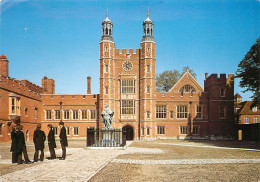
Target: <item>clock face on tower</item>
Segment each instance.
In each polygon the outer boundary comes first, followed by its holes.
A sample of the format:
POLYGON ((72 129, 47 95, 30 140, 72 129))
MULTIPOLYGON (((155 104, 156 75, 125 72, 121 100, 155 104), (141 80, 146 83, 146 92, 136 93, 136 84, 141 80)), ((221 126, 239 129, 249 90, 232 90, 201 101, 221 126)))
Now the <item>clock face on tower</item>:
POLYGON ((124 61, 122 66, 125 71, 130 71, 132 69, 132 65, 133 66, 131 61, 127 60, 128 61, 124 61))

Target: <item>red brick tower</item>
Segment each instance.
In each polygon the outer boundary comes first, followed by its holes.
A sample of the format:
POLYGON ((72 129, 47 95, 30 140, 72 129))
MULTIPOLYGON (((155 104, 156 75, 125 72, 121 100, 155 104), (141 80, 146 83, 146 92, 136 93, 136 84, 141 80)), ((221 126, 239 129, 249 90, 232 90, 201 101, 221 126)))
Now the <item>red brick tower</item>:
MULTIPOLYGON (((115 52, 115 44, 112 36, 113 24, 109 19, 108 16, 108 11, 107 14, 106 18, 102 23, 102 35, 99 45, 100 43, 100 104, 99 109, 100 113, 102 112, 106 104, 108 104, 111 110, 115 111, 115 57, 114 59, 115 52)), ((102 121, 101 116, 98 117, 100 117, 99 121, 102 121)))
MULTIPOLYGON (((148 122, 151 121, 155 121, 156 111, 156 83, 155 78, 156 50, 156 45, 155 41, 153 37, 153 22, 150 20, 149 15, 149 10, 148 13, 147 18, 143 23, 143 37, 141 41, 140 72, 140 84, 139 88, 140 92, 140 121, 142 126, 145 130, 145 136, 148 136, 154 138, 155 136, 155 122, 148 122), (147 122, 142 122, 145 121, 147 122)), ((140 132, 140 127, 139 130, 140 132)))

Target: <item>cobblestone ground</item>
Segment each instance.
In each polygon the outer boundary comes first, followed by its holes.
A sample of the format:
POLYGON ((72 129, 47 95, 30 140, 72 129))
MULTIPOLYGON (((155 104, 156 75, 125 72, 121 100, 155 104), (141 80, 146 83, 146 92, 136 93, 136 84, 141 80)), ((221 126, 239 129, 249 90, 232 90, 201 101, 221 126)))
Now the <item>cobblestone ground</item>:
MULTIPOLYGON (((67 156, 66 160, 46 160, 36 163, 19 165, 11 163, 10 143, 0 143, 0 181, 88 181, 168 181, 260 181, 260 151, 253 147, 253 144, 244 143, 254 150, 245 150, 242 145, 231 142, 222 142, 219 146, 214 143, 206 143, 179 141, 157 141, 149 142, 134 142, 125 150, 84 150, 85 141, 69 141, 70 148, 67 148, 67 156), (230 144, 230 147, 225 144, 230 144)), ((27 148, 30 159, 32 159, 34 148, 31 142, 27 142, 27 148)), ((61 156, 61 150, 59 147, 56 151, 57 156, 61 156)), ((45 157, 50 156, 46 148, 45 157)))

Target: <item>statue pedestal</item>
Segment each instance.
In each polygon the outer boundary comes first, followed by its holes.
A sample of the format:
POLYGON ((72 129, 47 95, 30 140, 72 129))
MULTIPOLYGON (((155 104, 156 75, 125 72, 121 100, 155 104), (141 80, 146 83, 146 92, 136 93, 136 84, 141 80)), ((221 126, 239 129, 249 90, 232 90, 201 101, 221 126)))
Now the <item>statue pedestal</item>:
POLYGON ((88 138, 88 146, 97 147, 120 147, 125 146, 125 141, 122 140, 126 137, 123 137, 123 134, 124 135, 122 130, 117 129, 113 129, 105 130, 107 129, 104 129, 100 130, 92 130, 87 134, 88 138))

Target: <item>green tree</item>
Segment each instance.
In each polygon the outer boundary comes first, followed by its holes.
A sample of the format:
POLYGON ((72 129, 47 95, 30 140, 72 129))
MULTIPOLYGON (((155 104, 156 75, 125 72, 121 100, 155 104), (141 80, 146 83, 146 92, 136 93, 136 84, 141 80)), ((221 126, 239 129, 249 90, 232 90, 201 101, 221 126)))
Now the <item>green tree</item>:
POLYGON ((236 78, 240 78, 239 86, 246 89, 243 92, 251 91, 253 94, 252 98, 254 102, 255 103, 251 106, 256 106, 254 105, 259 104, 260 98, 260 36, 256 41, 256 42, 247 53, 243 59, 238 66, 238 68, 236 74, 236 78))
MULTIPOLYGON (((157 74, 156 79, 156 91, 159 92, 168 92, 173 86, 181 77, 187 71, 187 67, 184 67, 183 70, 182 74, 177 70, 172 70, 174 71, 168 70, 167 70, 159 74, 157 74)), ((192 69, 189 69, 189 71, 195 78, 196 76, 196 75, 192 69)))

